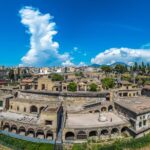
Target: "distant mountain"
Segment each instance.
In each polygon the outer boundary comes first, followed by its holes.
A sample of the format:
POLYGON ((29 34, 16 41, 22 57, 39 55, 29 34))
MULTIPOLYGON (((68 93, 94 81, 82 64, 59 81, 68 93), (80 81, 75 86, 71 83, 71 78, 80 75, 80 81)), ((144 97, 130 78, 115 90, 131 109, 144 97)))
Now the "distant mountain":
POLYGON ((110 66, 114 67, 119 64, 119 65, 123 65, 128 67, 129 66, 125 63, 121 62, 116 62, 110 65, 110 66))
MULTIPOLYGON (((116 62, 110 65, 107 65, 113 67, 114 67, 119 64, 122 65, 129 67, 128 66, 126 63, 120 62, 116 62)), ((101 65, 97 64, 93 64, 89 66, 97 68, 103 66, 101 65)))
POLYGON ((102 65, 96 64, 92 64, 91 67, 97 68, 101 66, 102 65))

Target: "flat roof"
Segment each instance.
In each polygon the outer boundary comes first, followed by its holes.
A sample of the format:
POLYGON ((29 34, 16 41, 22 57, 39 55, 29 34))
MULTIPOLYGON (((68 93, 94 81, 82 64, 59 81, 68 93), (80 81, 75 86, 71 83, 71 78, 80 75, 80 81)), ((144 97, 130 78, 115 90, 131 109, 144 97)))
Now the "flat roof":
POLYGON ((11 94, 0 93, 0 99, 13 98, 13 95, 11 94))
POLYGON ((74 97, 105 97, 108 93, 109 95, 110 91, 94 92, 84 91, 78 91, 74 92, 66 91, 68 92, 63 91, 59 92, 60 91, 48 91, 42 90, 44 91, 36 90, 19 90, 23 93, 29 93, 43 95, 43 94, 45 95, 54 96, 58 96, 71 97, 69 96, 74 97))
POLYGON ((67 117, 66 121, 65 128, 90 128, 103 127, 107 127, 111 126, 124 124, 128 122, 125 120, 124 120, 112 112, 106 112, 102 114, 106 117, 107 120, 104 122, 102 122, 98 120, 99 116, 99 113, 95 113, 81 114, 68 114, 67 117))
POLYGON ((39 120, 37 116, 38 115, 29 115, 23 114, 12 112, 6 111, 8 112, 0 112, 0 118, 1 120, 5 119, 9 121, 10 119, 10 121, 14 121, 23 123, 34 124, 38 124, 38 120, 39 120))
POLYGON ((58 105, 60 105, 62 103, 58 100, 51 100, 39 99, 33 98, 35 99, 25 98, 13 98, 11 102, 18 102, 23 103, 27 103, 36 104, 34 105, 38 104, 42 104, 45 105, 43 104, 51 105, 55 105, 53 106, 58 105))
POLYGON ((150 98, 148 97, 142 96, 138 96, 140 97, 133 97, 121 98, 115 101, 116 104, 120 105, 120 106, 125 108, 136 114, 142 114, 148 112, 150 112, 150 98))

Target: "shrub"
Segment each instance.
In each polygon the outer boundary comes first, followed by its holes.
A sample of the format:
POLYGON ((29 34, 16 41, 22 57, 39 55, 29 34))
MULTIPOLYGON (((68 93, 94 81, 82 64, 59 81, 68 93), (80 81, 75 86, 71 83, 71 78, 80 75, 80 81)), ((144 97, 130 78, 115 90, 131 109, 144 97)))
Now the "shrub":
POLYGON ((68 87, 67 85, 68 91, 73 91, 71 92, 77 91, 77 84, 74 82, 70 82, 72 83, 69 83, 68 87))

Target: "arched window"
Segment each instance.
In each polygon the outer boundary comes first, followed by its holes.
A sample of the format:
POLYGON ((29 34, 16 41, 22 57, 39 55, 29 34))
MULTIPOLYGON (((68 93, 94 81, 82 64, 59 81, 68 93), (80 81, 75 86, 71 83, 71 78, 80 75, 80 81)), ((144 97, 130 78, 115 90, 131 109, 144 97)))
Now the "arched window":
POLYGON ((30 107, 30 113, 37 113, 38 111, 37 107, 33 105, 33 106, 30 107))

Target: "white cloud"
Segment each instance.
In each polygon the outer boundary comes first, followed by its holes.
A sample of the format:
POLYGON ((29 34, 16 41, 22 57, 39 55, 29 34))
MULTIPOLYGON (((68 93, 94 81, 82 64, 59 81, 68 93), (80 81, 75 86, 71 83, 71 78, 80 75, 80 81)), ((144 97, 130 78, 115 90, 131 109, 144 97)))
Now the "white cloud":
POLYGON ((69 60, 66 61, 61 64, 66 67, 67 66, 74 66, 74 64, 69 60))
POLYGON ((97 57, 91 59, 91 63, 94 64, 112 64, 116 62, 121 62, 125 63, 129 65, 133 64, 133 62, 136 62, 141 63, 142 61, 145 62, 150 62, 150 49, 139 49, 123 48, 111 48, 107 50, 106 50, 103 52, 102 52, 95 56, 97 57))
POLYGON ((84 66, 88 66, 84 63, 86 62, 80 62, 78 65, 79 67, 84 66))
POLYGON ((27 33, 30 34, 30 48, 26 54, 26 55, 21 58, 22 63, 21 64, 21 65, 28 66, 35 66, 54 65, 59 65, 63 63, 66 59, 70 61, 70 57, 68 53, 60 54, 58 50, 59 46, 58 42, 57 42, 53 40, 53 36, 57 34, 57 32, 55 29, 56 24, 52 21, 53 17, 49 14, 43 14, 37 9, 30 7, 23 7, 19 12, 19 13, 21 17, 21 23, 26 27, 28 28, 27 33))

